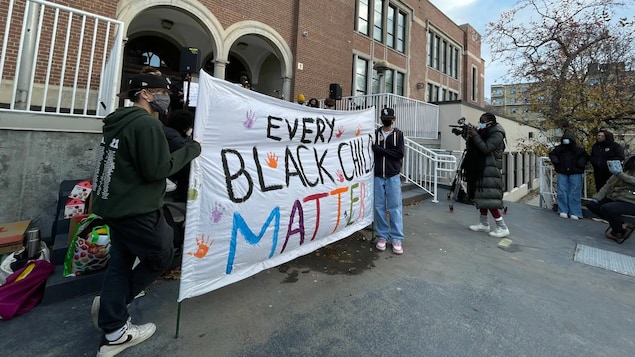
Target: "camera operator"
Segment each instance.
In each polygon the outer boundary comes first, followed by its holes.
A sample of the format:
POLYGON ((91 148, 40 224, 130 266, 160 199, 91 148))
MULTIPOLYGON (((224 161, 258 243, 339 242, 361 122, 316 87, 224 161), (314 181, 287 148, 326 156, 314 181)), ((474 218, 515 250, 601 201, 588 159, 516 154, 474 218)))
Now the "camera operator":
POLYGON ((480 219, 478 224, 469 226, 469 230, 480 232, 489 232, 489 236, 500 238, 508 236, 510 232, 504 221, 499 209, 503 207, 503 200, 502 159, 505 146, 504 142, 505 132, 501 125, 497 123, 495 115, 488 113, 484 113, 480 117, 478 129, 472 126, 467 126, 466 153, 462 165, 463 174, 466 180, 469 199, 475 201, 477 207, 480 211, 480 219), (491 232, 487 213, 488 209, 494 218, 497 227, 491 232))

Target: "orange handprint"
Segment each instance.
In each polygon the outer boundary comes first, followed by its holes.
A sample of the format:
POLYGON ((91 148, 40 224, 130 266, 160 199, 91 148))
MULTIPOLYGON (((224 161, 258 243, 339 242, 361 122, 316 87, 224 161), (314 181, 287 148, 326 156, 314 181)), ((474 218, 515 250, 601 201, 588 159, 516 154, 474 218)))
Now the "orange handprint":
POLYGON ((196 237, 196 242, 198 246, 198 248, 196 252, 188 252, 187 254, 191 256, 193 256, 200 259, 201 258, 205 257, 214 241, 208 237, 207 241, 204 237, 203 233, 200 238, 196 237))
POLYGON ((355 136, 359 136, 361 134, 362 130, 362 126, 360 125, 359 124, 355 133, 355 136))
POLYGON ((278 161, 278 157, 275 153, 271 152, 270 151, 267 155, 267 157, 266 162, 268 166, 275 169, 276 168, 277 168, 278 161))

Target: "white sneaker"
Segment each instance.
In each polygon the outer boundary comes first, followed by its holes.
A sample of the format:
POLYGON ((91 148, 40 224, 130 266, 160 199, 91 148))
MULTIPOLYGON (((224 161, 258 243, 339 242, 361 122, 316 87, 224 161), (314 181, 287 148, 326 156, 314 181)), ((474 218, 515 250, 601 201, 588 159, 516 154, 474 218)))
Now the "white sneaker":
POLYGON ((102 338, 97 356, 98 357, 110 357, 115 356, 126 349, 142 342, 146 340, 152 336, 156 330, 155 324, 149 323, 142 325, 134 325, 127 321, 127 331, 118 339, 114 341, 108 341, 104 335, 102 338))
POLYGON ((568 218, 568 217, 567 213, 563 213, 565 212, 561 213, 558 215, 562 218, 566 218, 564 219, 568 218))
POLYGON ((490 227, 488 223, 488 225, 484 225, 481 223, 474 225, 470 225, 469 228, 470 230, 478 232, 490 232, 490 227))
POLYGON ((510 235, 510 232, 508 228, 502 228, 497 226, 495 230, 489 233, 490 236, 498 238, 502 238, 510 235))
POLYGON ((579 220, 579 217, 574 215, 572 215, 571 214, 570 219, 575 220, 579 220))

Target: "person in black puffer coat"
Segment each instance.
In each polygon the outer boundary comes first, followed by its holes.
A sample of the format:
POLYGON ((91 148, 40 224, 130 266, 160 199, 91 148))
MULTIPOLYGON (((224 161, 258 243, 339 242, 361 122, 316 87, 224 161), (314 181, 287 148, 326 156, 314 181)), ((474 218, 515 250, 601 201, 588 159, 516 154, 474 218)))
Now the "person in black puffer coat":
POLYGON ((478 224, 469 226, 471 231, 489 232, 490 236, 500 238, 508 236, 510 232, 503 219, 499 210, 503 205, 502 159, 505 148, 505 132, 502 126, 497 121, 495 116, 490 113, 485 113, 480 116, 478 130, 472 126, 468 132, 466 156, 463 161, 462 167, 467 185, 469 198, 475 200, 476 207, 480 210, 480 220, 478 224), (491 232, 487 214, 488 209, 496 221, 496 229, 491 232))
POLYGON ((599 192, 600 190, 612 175, 608 169, 607 160, 617 160, 622 161, 625 159, 624 150, 621 145, 615 142, 613 134, 607 130, 599 130, 596 137, 596 143, 594 143, 591 149, 591 154, 590 161, 593 168, 596 192, 599 192))
POLYGON ((566 218, 577 219, 582 218, 581 201, 582 178, 589 156, 583 147, 577 146, 574 135, 569 132, 565 132, 561 139, 561 144, 557 146, 549 153, 549 157, 557 174, 557 191, 558 211, 561 218, 566 218))

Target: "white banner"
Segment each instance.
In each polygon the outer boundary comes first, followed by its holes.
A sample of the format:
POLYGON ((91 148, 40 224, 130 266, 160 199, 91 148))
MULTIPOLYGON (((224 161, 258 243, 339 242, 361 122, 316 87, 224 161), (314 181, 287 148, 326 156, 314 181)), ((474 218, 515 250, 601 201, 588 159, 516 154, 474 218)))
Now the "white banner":
POLYGON ((273 98, 212 77, 201 70, 194 136, 202 144, 202 155, 192 162, 179 301, 209 292, 311 252, 323 246, 348 236, 372 223, 373 209, 373 163, 374 108, 361 111, 339 111, 307 107, 273 98))

